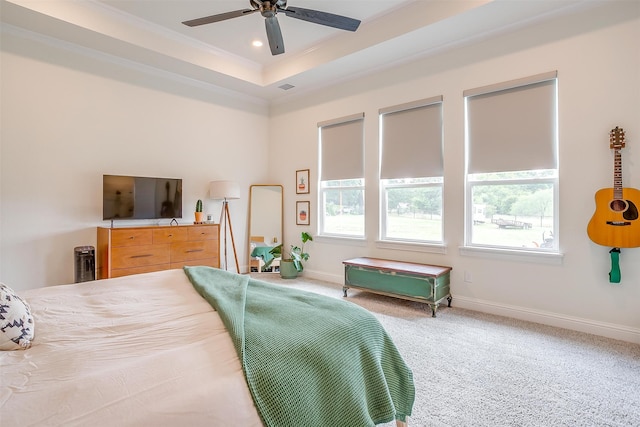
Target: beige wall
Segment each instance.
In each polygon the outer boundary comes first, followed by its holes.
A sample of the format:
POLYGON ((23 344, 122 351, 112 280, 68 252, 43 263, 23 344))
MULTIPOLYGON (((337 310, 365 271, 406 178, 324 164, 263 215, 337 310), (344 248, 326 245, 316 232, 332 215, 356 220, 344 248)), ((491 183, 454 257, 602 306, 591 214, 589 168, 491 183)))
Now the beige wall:
POLYGON ((192 222, 196 199, 203 199, 205 212, 219 220, 220 203, 208 199, 208 182, 219 179, 237 180, 243 189, 243 198, 230 202, 236 240, 245 247, 249 184, 266 181, 268 164, 265 160, 267 153, 268 120, 266 104, 230 96, 224 92, 175 80, 149 69, 143 70, 105 60, 96 54, 60 48, 58 43, 40 37, 4 32, 2 36, 1 70, 2 86, 1 137, 0 280, 18 289, 73 282, 73 247, 96 244, 96 226, 109 224, 102 222, 102 174, 172 177, 183 178, 183 223, 192 222))
MULTIPOLYGON (((288 226, 285 242, 295 238, 304 227, 292 228, 296 197, 291 181, 296 169, 312 168, 312 183, 317 183, 317 122, 361 112, 365 114, 367 240, 363 242, 342 243, 338 241, 317 239, 308 247, 311 257, 304 274, 337 282, 343 281, 342 260, 357 256, 372 256, 453 266, 452 287, 454 305, 558 325, 640 342, 640 248, 623 249, 621 257, 622 284, 611 284, 608 280, 610 265, 608 248, 592 244, 586 233, 586 226, 594 211, 594 193, 599 188, 613 186, 613 157, 608 145, 608 131, 617 125, 626 128, 628 143, 623 153, 624 186, 640 188, 640 64, 640 4, 636 2, 620 2, 459 49, 325 90, 322 95, 272 108, 270 141, 274 158, 295 148, 300 159, 274 170, 274 178, 286 184, 285 222, 288 226), (539 263, 534 260, 514 260, 506 257, 461 255, 459 247, 463 245, 464 153, 463 90, 546 72, 557 69, 559 78, 560 200, 560 230, 556 231, 564 257, 561 265, 539 263), (434 96, 444 95, 445 193, 445 254, 384 249, 376 243, 378 228, 378 189, 376 179, 378 148, 378 108, 434 96), (464 271, 471 272, 473 283, 464 283, 464 271)), ((313 209, 317 207, 315 189, 312 185, 313 209)), ((312 230, 316 229, 318 215, 312 215, 312 230)))
MULTIPOLYGON (((0 280, 20 289, 73 281, 73 246, 95 243, 95 226, 101 225, 101 174, 106 173, 183 177, 184 183, 185 223, 191 220, 188 206, 205 197, 210 179, 237 179, 246 190, 241 200, 230 202, 241 265, 245 257, 247 197, 250 183, 283 183, 285 190, 285 242, 294 242, 302 231, 316 232, 317 214, 311 215, 311 227, 295 226, 295 200, 309 200, 316 209, 317 157, 317 122, 365 111, 367 239, 361 243, 319 239, 307 245, 311 256, 304 275, 342 283, 342 259, 362 255, 453 265, 452 287, 454 305, 548 323, 640 343, 640 248, 621 250, 622 284, 608 283, 609 249, 591 243, 585 229, 594 209, 593 195, 598 188, 612 186, 612 156, 608 146, 608 130, 619 124, 627 130, 628 144, 623 154, 625 186, 640 188, 640 49, 640 3, 619 2, 438 55, 373 75, 336 85, 272 107, 269 118, 264 105, 208 88, 191 86, 158 73, 108 61, 87 52, 76 52, 36 39, 3 33, 1 59, 0 280), (461 255, 459 248, 463 242, 463 90, 557 69, 559 77, 561 197, 559 238, 564 260, 558 265, 491 257, 461 255), (377 150, 377 108, 440 94, 444 95, 446 254, 384 249, 376 243, 378 225, 377 150), (311 169, 312 193, 304 196, 294 194, 295 170, 311 169), (474 276, 472 284, 462 281, 466 270, 474 276)), ((218 216, 220 205, 205 199, 205 211, 218 216)))

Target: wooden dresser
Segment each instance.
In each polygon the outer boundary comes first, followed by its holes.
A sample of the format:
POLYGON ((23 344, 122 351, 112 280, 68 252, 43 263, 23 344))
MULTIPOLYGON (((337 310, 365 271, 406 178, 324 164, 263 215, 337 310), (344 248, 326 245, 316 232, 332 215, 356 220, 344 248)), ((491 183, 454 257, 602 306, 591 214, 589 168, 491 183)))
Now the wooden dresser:
POLYGON ((180 268, 189 265, 205 265, 219 268, 219 224, 207 224, 205 225, 155 226, 112 228, 97 227, 97 279, 103 279, 161 270, 180 268))

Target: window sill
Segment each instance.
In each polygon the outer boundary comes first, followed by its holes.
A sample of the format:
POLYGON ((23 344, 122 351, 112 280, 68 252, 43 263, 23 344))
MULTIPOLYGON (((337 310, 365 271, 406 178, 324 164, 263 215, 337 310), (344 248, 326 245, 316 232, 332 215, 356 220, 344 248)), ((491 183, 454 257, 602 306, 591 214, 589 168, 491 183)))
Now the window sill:
POLYGON ((417 252, 446 254, 447 250, 446 246, 443 244, 425 244, 402 242, 382 241, 378 240, 375 242, 377 248, 417 252))
POLYGON ((471 256, 489 258, 513 261, 520 261, 556 265, 561 265, 563 262, 564 253, 559 253, 539 252, 522 250, 472 247, 459 247, 459 253, 464 256, 471 256))

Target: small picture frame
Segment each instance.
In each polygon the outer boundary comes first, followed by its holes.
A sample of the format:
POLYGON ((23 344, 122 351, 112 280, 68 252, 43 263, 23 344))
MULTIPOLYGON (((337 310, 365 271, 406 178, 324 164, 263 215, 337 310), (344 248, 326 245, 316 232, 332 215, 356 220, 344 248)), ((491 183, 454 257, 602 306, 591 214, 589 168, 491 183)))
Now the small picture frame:
POLYGON ((296 225, 310 225, 310 201, 296 201, 296 225))
POLYGON ((309 177, 310 173, 309 169, 302 170, 296 170, 296 194, 306 194, 310 193, 309 177))

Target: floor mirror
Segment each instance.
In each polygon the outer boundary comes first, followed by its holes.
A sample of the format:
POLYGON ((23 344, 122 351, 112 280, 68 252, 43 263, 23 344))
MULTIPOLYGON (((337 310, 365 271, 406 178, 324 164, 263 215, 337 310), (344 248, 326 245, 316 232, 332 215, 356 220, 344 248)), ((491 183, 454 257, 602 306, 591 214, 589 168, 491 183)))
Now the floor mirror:
POLYGON ((283 232, 283 186, 271 184, 258 184, 250 186, 249 213, 249 239, 248 246, 249 272, 279 272, 279 260, 273 258, 269 251, 275 246, 282 244, 283 232))

